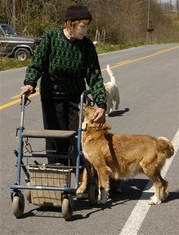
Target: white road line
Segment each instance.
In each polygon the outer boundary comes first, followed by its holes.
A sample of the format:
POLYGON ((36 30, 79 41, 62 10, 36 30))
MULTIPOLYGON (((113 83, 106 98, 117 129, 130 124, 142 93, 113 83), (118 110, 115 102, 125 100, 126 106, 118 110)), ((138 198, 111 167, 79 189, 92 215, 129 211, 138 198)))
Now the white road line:
MULTIPOLYGON (((140 228, 147 214, 149 209, 150 209, 150 205, 147 204, 146 197, 147 199, 149 198, 149 194, 153 194, 154 193, 154 189, 153 185, 151 181, 149 181, 145 188, 143 193, 142 193, 141 197, 134 208, 119 235, 137 235, 140 228)), ((178 130, 174 137, 172 141, 173 147, 174 145, 175 152, 173 157, 169 159, 167 159, 166 163, 163 169, 162 170, 162 176, 165 177, 172 162, 179 148, 179 128, 178 130)))

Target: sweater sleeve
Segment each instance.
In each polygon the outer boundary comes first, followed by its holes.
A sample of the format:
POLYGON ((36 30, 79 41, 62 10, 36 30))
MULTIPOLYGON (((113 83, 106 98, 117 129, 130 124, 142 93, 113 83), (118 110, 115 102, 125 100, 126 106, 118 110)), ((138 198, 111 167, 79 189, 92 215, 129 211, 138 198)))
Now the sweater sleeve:
POLYGON ((24 81, 24 85, 31 85, 35 88, 37 85, 38 79, 42 76, 42 72, 43 74, 45 67, 47 70, 48 66, 48 62, 50 45, 50 36, 49 31, 46 31, 42 36, 40 43, 35 50, 34 53, 32 60, 28 66, 26 72, 25 80, 24 81))
POLYGON ((92 95, 93 98, 98 107, 100 107, 106 110, 106 96, 105 89, 102 76, 100 67, 97 52, 96 54, 96 50, 92 42, 90 41, 89 40, 88 48, 86 66, 87 64, 87 69, 86 80, 89 87, 91 91, 92 95))

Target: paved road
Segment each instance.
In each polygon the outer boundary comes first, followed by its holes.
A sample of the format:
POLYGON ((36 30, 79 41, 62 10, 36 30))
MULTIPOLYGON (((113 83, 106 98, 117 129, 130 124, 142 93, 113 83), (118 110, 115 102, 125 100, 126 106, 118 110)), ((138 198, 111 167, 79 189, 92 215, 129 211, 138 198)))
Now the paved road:
MULTIPOLYGON (((108 63, 111 67, 119 87, 121 100, 120 109, 112 114, 107 120, 111 125, 114 132, 123 133, 134 133, 149 134, 155 136, 165 136, 171 140, 175 148, 175 154, 171 161, 169 159, 163 172, 165 179, 169 182, 170 194, 166 202, 158 206, 148 206, 148 199, 151 195, 153 190, 151 183, 145 176, 140 175, 123 183, 122 188, 122 193, 117 195, 113 194, 106 205, 102 205, 90 206, 88 200, 84 201, 76 201, 74 198, 75 208, 71 222, 66 222, 62 217, 60 210, 52 208, 40 208, 25 201, 25 210, 22 219, 16 219, 12 213, 9 186, 16 181, 16 170, 15 166, 16 160, 13 152, 17 147, 17 141, 15 137, 16 128, 20 125, 20 120, 19 90, 25 75, 25 68, 11 70, 0 72, 0 127, 1 133, 0 148, 0 222, 1 234, 8 235, 40 235, 44 234, 63 235, 151 235, 175 235, 179 234, 179 154, 178 150, 179 146, 179 66, 179 44, 161 44, 138 47, 116 52, 99 55, 100 62, 105 82, 109 80, 108 76, 105 69, 108 63)), ((38 93, 36 93, 26 110, 25 129, 42 128, 40 104, 38 93)))

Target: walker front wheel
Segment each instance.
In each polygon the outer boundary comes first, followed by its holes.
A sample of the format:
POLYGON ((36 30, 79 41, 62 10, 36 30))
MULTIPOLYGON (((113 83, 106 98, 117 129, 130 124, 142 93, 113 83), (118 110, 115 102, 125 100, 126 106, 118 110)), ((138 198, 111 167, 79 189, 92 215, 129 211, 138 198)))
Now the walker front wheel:
POLYGON ((20 192, 21 193, 17 193, 13 196, 12 201, 12 210, 15 217, 18 218, 22 216, 24 211, 25 206, 25 202, 24 195, 20 192))
POLYGON ((72 216, 74 208, 74 204, 72 195, 68 194, 70 195, 65 195, 62 199, 62 205, 61 207, 62 211, 62 215, 65 220, 70 220, 72 216))

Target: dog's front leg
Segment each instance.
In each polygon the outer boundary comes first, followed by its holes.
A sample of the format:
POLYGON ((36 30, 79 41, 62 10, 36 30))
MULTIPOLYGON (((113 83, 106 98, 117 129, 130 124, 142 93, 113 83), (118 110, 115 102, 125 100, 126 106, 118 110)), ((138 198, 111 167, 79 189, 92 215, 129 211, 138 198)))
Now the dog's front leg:
POLYGON ((81 184, 78 189, 77 188, 76 194, 80 194, 84 193, 87 188, 88 177, 86 168, 84 168, 82 176, 82 180, 81 184))

